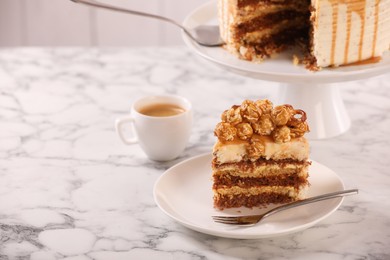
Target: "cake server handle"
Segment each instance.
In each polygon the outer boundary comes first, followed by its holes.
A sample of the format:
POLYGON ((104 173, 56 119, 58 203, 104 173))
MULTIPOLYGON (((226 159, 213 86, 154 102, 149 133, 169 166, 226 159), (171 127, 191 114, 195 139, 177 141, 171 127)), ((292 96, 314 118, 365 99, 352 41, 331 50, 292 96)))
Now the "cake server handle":
POLYGON ((167 22, 178 27, 192 40, 200 45, 208 47, 219 47, 224 43, 220 36, 219 30, 219 26, 205 25, 201 25, 196 27, 191 30, 188 29, 176 21, 166 17, 154 14, 142 12, 115 6, 103 3, 93 0, 70 0, 73 2, 82 4, 94 7, 101 8, 113 11, 125 13, 140 16, 146 17, 163 21, 167 22))

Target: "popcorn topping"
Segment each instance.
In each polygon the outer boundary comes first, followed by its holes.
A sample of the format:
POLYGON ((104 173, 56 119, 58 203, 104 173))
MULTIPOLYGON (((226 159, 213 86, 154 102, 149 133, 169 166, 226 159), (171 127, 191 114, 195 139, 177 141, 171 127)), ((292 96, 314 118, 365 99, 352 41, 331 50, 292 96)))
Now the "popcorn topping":
POLYGON ((291 139, 291 132, 289 127, 285 126, 281 126, 281 127, 276 128, 272 133, 274 140, 277 143, 282 143, 289 142, 291 139))
POLYGON ((259 100, 255 101, 255 103, 261 110, 263 114, 270 114, 273 108, 273 103, 270 101, 266 99, 262 100, 259 100))
POLYGON ((218 123, 215 129, 214 134, 219 138, 222 140, 227 141, 233 141, 235 138, 237 134, 237 129, 233 126, 228 123, 226 123, 220 122, 222 123, 218 123))
POLYGON ((241 123, 239 124, 238 124, 236 128, 237 128, 237 134, 240 139, 245 140, 246 140, 252 137, 253 133, 253 130, 250 124, 248 123, 241 123))
POLYGON ((248 122, 253 123, 254 123, 258 121, 260 117, 262 112, 258 106, 252 101, 248 100, 245 100, 240 107, 241 109, 241 113, 244 119, 245 118, 248 122))
POLYGON ((225 122, 229 123, 233 125, 236 125, 242 122, 242 120, 241 111, 239 106, 234 106, 230 109, 225 111, 222 116, 222 121, 225 122))
POLYGON ((261 142, 252 142, 247 148, 248 155, 250 159, 254 161, 261 157, 264 153, 265 151, 265 147, 263 143, 261 142))
POLYGON ((221 117, 222 122, 218 123, 215 129, 214 133, 220 141, 232 141, 235 139, 247 140, 251 142, 248 148, 251 158, 254 158, 264 152, 264 146, 259 140, 255 140, 255 134, 262 136, 271 136, 276 143, 283 143, 288 142, 293 138, 297 138, 303 136, 306 132, 310 132, 306 121, 307 117, 305 112, 301 110, 296 110, 290 105, 282 105, 274 107, 272 103, 268 100, 258 100, 256 101, 246 100, 239 106, 236 105, 228 110, 224 111, 221 117))
POLYGON ((273 109, 272 114, 274 122, 277 126, 282 126, 287 124, 287 123, 293 115, 294 114, 294 110, 292 106, 290 105, 280 105, 282 106, 278 106, 273 109))
POLYGON ((264 114, 257 123, 253 124, 254 128, 256 133, 260 135, 270 135, 274 129, 275 127, 275 125, 270 114, 264 114))

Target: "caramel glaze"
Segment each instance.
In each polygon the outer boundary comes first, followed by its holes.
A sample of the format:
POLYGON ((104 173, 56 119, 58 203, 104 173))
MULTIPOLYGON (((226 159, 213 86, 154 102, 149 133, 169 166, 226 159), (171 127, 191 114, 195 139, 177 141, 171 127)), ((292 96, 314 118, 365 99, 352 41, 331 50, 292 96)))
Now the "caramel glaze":
POLYGON ((371 64, 377 63, 381 61, 383 59, 380 57, 373 57, 368 59, 367 59, 351 63, 342 65, 343 66, 355 66, 371 64))
POLYGON ((378 27, 379 13, 379 6, 380 0, 376 0, 375 7, 375 21, 374 37, 373 41, 372 56, 373 58, 375 55, 376 46, 377 38, 378 27))
MULTIPOLYGON (((331 3, 333 11, 333 21, 332 36, 331 59, 331 65, 334 65, 335 54, 337 35, 338 8, 340 4, 345 4, 347 7, 347 38, 345 43, 344 58, 344 63, 348 63, 348 56, 350 41, 352 21, 352 14, 353 12, 359 15, 361 19, 360 37, 359 46, 359 56, 358 60, 355 64, 362 62, 363 40, 365 28, 366 4, 366 0, 329 0, 331 3)), ((372 50, 372 57, 376 56, 375 55, 375 49, 377 38, 379 7, 380 0, 376 0, 375 7, 375 15, 374 34, 372 50)), ((319 5, 316 6, 318 12, 319 5)), ((372 62, 370 58, 370 62, 372 62)))

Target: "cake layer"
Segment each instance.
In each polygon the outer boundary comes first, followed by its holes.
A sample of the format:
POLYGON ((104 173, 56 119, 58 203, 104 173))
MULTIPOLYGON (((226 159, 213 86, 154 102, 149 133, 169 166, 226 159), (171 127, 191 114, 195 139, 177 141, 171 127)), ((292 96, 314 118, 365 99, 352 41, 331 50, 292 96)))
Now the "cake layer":
MULTIPOLYGON (((253 39, 247 39, 248 42, 237 46, 237 44, 233 50, 232 48, 228 49, 230 52, 236 54, 238 57, 255 62, 260 62, 267 58, 271 57, 275 54, 279 53, 291 46, 296 44, 302 40, 301 36, 307 35, 308 28, 291 28, 289 27, 284 30, 280 31, 277 33, 273 32, 272 35, 267 36, 262 38, 261 42, 249 42, 252 41, 256 41, 253 39), (297 36, 300 35, 300 37, 297 36)), ((243 38, 250 37, 254 37, 252 34, 243 38)), ((266 31, 261 33, 267 33, 267 29, 266 31)))
POLYGON ((212 165, 213 171, 213 175, 218 175, 227 173, 231 175, 243 177, 262 177, 275 176, 294 173, 300 176, 306 176, 308 168, 310 162, 306 161, 305 162, 288 160, 276 161, 268 160, 270 161, 263 160, 259 160, 254 162, 248 161, 243 161, 235 163, 231 163, 217 164, 214 159, 212 165))
POLYGON ((274 21, 277 19, 281 19, 283 17, 274 17, 277 15, 287 17, 282 14, 285 12, 294 12, 308 16, 309 14, 307 7, 300 7, 294 4, 288 5, 283 5, 279 4, 277 5, 261 5, 254 8, 248 8, 242 9, 237 11, 235 18, 230 25, 234 28, 236 26, 244 26, 244 24, 251 23, 251 20, 255 20, 259 18, 262 18, 267 16, 274 21))
POLYGON ((303 185, 307 184, 307 173, 300 176, 295 173, 287 173, 278 175, 263 177, 242 177, 235 174, 226 173, 224 174, 216 174, 213 179, 214 181, 213 189, 218 189, 229 188, 235 186, 242 188, 246 188, 264 186, 291 186, 297 188, 303 185))
POLYGON ((282 46, 287 45, 294 42, 296 38, 289 38, 293 35, 295 36, 300 35, 305 36, 310 28, 302 23, 302 18, 295 18, 289 21, 284 20, 277 24, 271 27, 263 28, 262 30, 258 30, 242 32, 238 32, 238 34, 243 33, 238 37, 241 43, 235 47, 238 48, 241 46, 263 46, 263 48, 271 45, 278 46, 282 46))
POLYGON ((300 177, 307 177, 308 167, 309 169, 310 162, 300 163, 290 163, 282 165, 268 163, 270 164, 249 163, 252 165, 248 165, 248 163, 242 162, 236 163, 229 163, 218 165, 213 164, 213 176, 223 175, 227 174, 230 176, 236 176, 246 178, 259 178, 281 176, 294 174, 300 177))
MULTIPOLYGON (((309 156, 309 145, 306 139, 303 137, 293 139, 289 142, 283 143, 276 143, 268 136, 257 136, 256 139, 260 141, 264 149, 260 151, 261 157, 270 160, 280 160, 289 159, 301 161, 307 160, 309 156)), ((249 160, 250 158, 251 145, 248 141, 242 140, 235 140, 233 141, 227 141, 225 142, 217 141, 213 149, 213 153, 215 160, 215 164, 220 164, 232 162, 239 162, 243 160, 249 160)))
POLYGON ((309 2, 310 0, 303 1, 291 0, 228 0, 229 2, 233 4, 236 3, 236 6, 239 8, 248 9, 248 7, 257 8, 260 6, 267 6, 276 5, 298 5, 302 2, 309 2))
POLYGON ((287 195, 291 197, 300 197, 301 193, 301 191, 305 189, 307 185, 303 185, 298 188, 291 186, 255 186, 247 188, 237 187, 239 186, 234 186, 227 188, 222 188, 214 189, 215 193, 221 195, 235 195, 239 194, 246 195, 260 195, 266 193, 275 193, 280 194, 287 195))
POLYGON ((235 187, 228 189, 214 189, 214 207, 221 209, 235 207, 240 207, 242 206, 251 208, 252 207, 264 206, 264 205, 272 203, 285 203, 295 201, 303 198, 306 190, 307 186, 303 186, 299 189, 293 187, 279 186, 266 186, 262 187, 244 188, 235 187))
POLYGON ((265 194, 247 196, 243 195, 239 195, 229 196, 221 195, 214 198, 214 207, 222 210, 226 208, 243 207, 251 208, 263 206, 267 204, 276 203, 274 204, 281 203, 286 203, 296 201, 296 199, 284 194, 268 193, 263 193, 265 194))
POLYGON ((304 24, 305 18, 306 13, 299 12, 295 10, 283 10, 278 12, 270 13, 254 18, 249 21, 237 25, 236 32, 236 37, 240 38, 248 32, 261 31, 265 29, 272 29, 280 23, 284 23, 290 27, 294 27, 294 25, 299 25, 299 23, 304 24))

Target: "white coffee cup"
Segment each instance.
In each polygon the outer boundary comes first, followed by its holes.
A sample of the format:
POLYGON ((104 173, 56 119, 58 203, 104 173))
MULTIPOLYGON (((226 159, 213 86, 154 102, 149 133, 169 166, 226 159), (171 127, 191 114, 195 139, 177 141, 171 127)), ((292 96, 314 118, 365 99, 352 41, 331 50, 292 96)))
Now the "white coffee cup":
POLYGON ((177 158, 184 150, 189 139, 192 126, 192 107, 190 102, 186 99, 182 97, 174 95, 159 95, 157 96, 149 96, 141 98, 134 102, 131 109, 131 115, 126 117, 120 118, 116 120, 115 125, 116 131, 123 142, 130 145, 138 143, 142 149, 151 160, 160 161, 168 161, 177 158), (125 137, 124 128, 127 124, 132 130, 132 137, 125 137))

